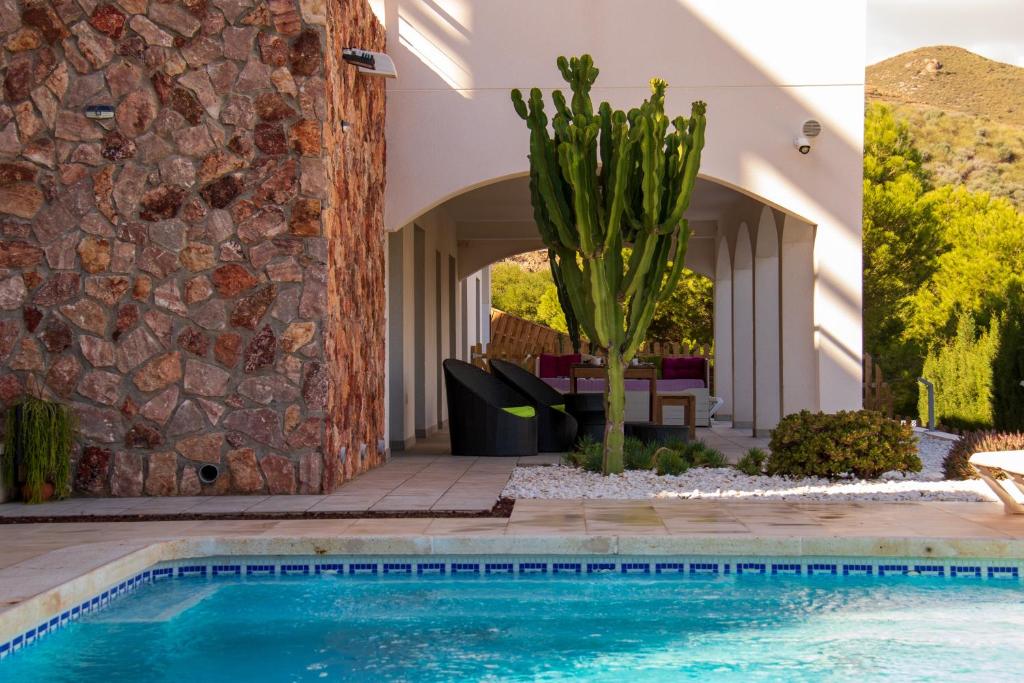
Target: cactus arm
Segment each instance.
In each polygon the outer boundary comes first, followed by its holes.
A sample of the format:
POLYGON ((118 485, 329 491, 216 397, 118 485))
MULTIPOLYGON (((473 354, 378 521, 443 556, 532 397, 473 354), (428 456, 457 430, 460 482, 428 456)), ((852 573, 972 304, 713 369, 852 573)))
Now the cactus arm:
POLYGON ((702 151, 705 143, 706 119, 706 104, 702 102, 694 102, 692 109, 692 115, 688 123, 687 133, 684 137, 681 152, 682 170, 679 181, 679 188, 676 193, 674 206, 671 212, 664 222, 664 227, 673 228, 678 224, 689 205, 700 164, 702 151))
POLYGON ((611 199, 607 204, 607 220, 605 240, 605 251, 607 252, 613 248, 613 242, 618 238, 621 247, 621 223, 627 204, 629 169, 632 158, 630 151, 630 141, 624 117, 621 112, 615 112, 615 127, 610 135, 614 150, 609 152, 614 158, 614 162, 609 162, 611 175, 609 179, 611 199))
POLYGON ((675 235, 675 250, 671 257, 672 267, 661 290, 656 296, 659 302, 666 301, 672 294, 677 286, 684 268, 684 263, 689 239, 692 234, 687 221, 682 219, 680 232, 675 235))

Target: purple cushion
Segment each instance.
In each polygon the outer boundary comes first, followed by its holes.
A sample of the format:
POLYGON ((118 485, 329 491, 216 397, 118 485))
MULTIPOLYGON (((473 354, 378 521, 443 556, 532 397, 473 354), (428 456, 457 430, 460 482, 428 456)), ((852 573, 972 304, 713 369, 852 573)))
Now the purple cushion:
POLYGON ((698 356, 690 357, 666 357, 663 359, 662 372, 663 379, 695 379, 704 380, 706 376, 706 359, 698 356))
POLYGON ((559 357, 558 368, 559 376, 564 377, 569 377, 572 365, 579 363, 581 360, 581 354, 567 354, 559 357))
POLYGON ((542 378, 565 377, 569 377, 570 373, 570 369, 573 364, 580 362, 581 356, 578 354, 558 355, 550 354, 540 354, 539 361, 538 376, 542 378))
POLYGON ((550 378, 558 376, 558 362, 559 356, 551 354, 540 354, 539 361, 538 376, 542 378, 550 378))

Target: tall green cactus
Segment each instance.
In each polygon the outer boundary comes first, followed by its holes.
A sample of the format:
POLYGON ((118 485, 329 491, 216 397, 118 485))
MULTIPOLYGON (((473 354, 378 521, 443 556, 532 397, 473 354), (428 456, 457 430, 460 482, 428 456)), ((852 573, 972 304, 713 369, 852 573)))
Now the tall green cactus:
POLYGON ((650 81, 652 96, 626 114, 603 101, 595 112, 589 92, 599 73, 589 54, 576 58, 558 57, 557 65, 573 94, 569 104, 560 90, 551 93, 555 109, 550 132, 541 89, 533 88, 527 103, 518 89, 511 92, 515 110, 530 129, 530 185, 534 214, 542 239, 553 254, 573 313, 590 341, 607 349, 608 374, 604 450, 604 473, 621 473, 623 466, 625 395, 624 372, 646 335, 657 303, 670 296, 681 274, 690 231, 683 215, 688 206, 699 168, 706 124, 705 102, 693 102, 690 118, 669 119, 663 111, 667 82, 656 78, 650 81))

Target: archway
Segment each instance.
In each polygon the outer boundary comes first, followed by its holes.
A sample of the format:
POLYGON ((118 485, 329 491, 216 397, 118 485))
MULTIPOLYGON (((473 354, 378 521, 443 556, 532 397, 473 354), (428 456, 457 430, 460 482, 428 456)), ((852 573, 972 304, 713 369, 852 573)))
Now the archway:
MULTIPOLYGON (((414 282, 403 290, 429 303, 423 323, 411 326, 421 334, 394 335, 389 370, 424 381, 402 388, 389 381, 393 415, 403 410, 402 402, 415 407, 427 426, 444 424, 445 412, 437 361, 448 356, 468 359, 473 345, 490 340, 490 265, 512 255, 543 248, 534 223, 527 176, 517 175, 479 184, 427 211, 391 237, 399 245, 417 245, 417 240, 395 237, 409 231, 421 236, 423 244, 410 255, 399 246, 390 261, 413 273, 414 282), (411 338, 424 340, 412 353, 397 345, 411 338), (432 321, 439 297, 444 302, 442 320, 432 321), (410 370, 397 366, 404 362, 421 363, 428 366, 410 370), (439 334, 439 325, 455 334, 439 334)), ((714 392, 725 401, 718 411, 719 419, 732 419, 737 427, 764 432, 775 425, 783 411, 783 329, 801 338, 792 345, 804 355, 792 366, 806 372, 808 359, 803 349, 814 342, 802 323, 789 323, 782 302, 783 289, 779 224, 789 216, 745 192, 703 176, 697 182, 687 218, 693 231, 686 258, 686 267, 713 280, 714 392)), ((813 288, 797 292, 795 280, 785 292, 804 301, 793 309, 813 316, 813 288)), ((804 387, 786 400, 785 406, 818 407, 804 387)), ((391 316, 414 317, 415 302, 392 306, 391 316)), ((797 272, 805 273, 812 264, 802 250, 797 272)), ((399 419, 391 419, 393 428, 407 429, 399 419)), ((813 249, 813 242, 802 241, 801 250, 813 249)), ((410 435, 392 440, 392 444, 406 441, 410 435)))

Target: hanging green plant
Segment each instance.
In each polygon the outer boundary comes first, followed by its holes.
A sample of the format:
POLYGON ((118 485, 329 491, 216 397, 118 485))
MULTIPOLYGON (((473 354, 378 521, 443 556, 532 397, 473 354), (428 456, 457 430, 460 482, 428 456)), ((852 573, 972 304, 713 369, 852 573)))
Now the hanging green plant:
POLYGON ((59 403, 28 397, 9 409, 6 418, 6 427, 2 460, 2 473, 5 483, 12 487, 23 484, 22 496, 28 503, 40 503, 47 498, 48 489, 52 486, 52 495, 56 498, 63 498, 70 494, 70 458, 76 423, 75 415, 68 407, 59 403))

